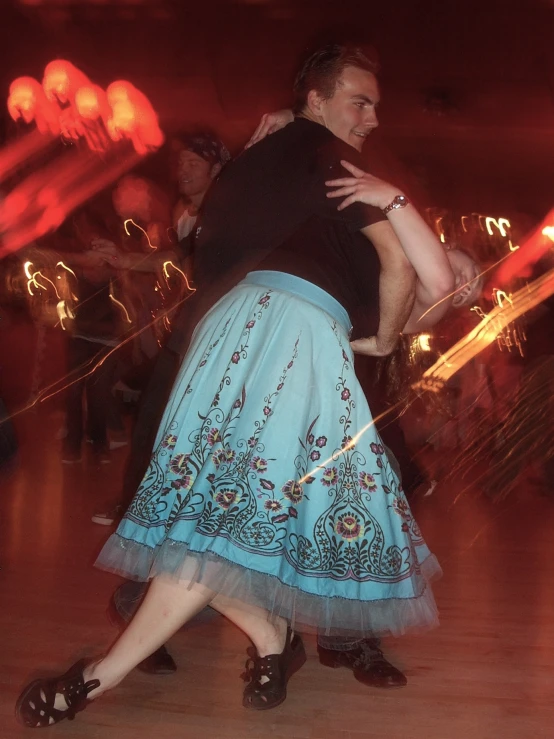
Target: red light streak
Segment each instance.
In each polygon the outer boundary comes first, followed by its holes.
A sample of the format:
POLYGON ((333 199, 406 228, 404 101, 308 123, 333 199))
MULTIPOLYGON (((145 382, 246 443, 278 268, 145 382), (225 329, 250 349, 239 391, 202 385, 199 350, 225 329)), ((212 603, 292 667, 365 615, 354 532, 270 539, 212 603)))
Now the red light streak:
POLYGON ((531 234, 526 240, 524 244, 509 253, 510 258, 498 271, 494 278, 496 283, 502 285, 508 284, 516 277, 528 276, 533 265, 551 249, 552 241, 550 234, 554 232, 554 226, 550 225, 554 222, 554 210, 551 210, 543 221, 531 234))

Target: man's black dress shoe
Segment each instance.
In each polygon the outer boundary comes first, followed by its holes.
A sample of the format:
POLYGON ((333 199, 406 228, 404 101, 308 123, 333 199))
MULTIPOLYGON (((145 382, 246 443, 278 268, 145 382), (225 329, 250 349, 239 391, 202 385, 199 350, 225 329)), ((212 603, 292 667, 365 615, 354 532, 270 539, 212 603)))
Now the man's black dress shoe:
MULTIPOLYGON (((137 583, 129 581, 119 588, 111 599, 108 608, 108 617, 111 623, 122 632, 126 628, 141 600, 146 590, 143 583, 137 583), (131 586, 136 586, 136 598, 124 598, 120 593, 127 585, 129 593, 134 596, 135 592, 131 586)), ((149 674, 164 675, 175 673, 177 669, 176 663, 163 644, 159 649, 137 665, 137 669, 149 674)))
POLYGON ((164 675, 176 673, 177 668, 176 663, 168 652, 165 646, 162 646, 143 661, 137 665, 138 669, 146 673, 157 675, 164 675))
POLYGON ((334 650, 324 648, 318 645, 318 651, 320 662, 326 666, 335 668, 346 667, 352 670, 356 679, 366 685, 379 688, 388 688, 403 687, 408 683, 405 675, 386 660, 381 650, 375 645, 375 641, 371 639, 365 639, 358 643, 355 649, 347 650, 334 650))

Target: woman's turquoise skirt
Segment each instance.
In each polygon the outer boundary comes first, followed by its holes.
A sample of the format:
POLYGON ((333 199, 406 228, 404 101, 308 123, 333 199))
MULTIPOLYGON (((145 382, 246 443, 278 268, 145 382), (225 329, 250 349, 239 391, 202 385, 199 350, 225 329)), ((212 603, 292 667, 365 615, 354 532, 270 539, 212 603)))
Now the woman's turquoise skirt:
POLYGON ((297 630, 317 629, 324 633, 359 634, 400 634, 437 625, 437 611, 428 580, 441 569, 424 542, 374 425, 368 404, 355 375, 349 339, 350 321, 344 308, 327 293, 305 280, 280 272, 254 272, 219 301, 199 323, 179 373, 158 432, 149 468, 121 524, 105 545, 96 563, 101 567, 141 581, 163 573, 185 581, 189 588, 199 583, 214 591, 286 618, 297 630))

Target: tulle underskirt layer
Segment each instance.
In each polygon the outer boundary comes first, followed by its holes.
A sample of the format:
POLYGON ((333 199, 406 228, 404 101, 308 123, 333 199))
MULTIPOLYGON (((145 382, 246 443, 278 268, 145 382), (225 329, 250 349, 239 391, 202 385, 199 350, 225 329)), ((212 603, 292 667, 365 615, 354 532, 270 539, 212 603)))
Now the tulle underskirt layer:
POLYGON ((246 609, 253 606, 268 610, 269 618, 282 617, 288 620, 297 631, 360 636, 400 636, 407 633, 419 633, 438 626, 438 612, 429 583, 441 576, 442 572, 436 557, 430 554, 421 564, 418 579, 419 595, 409 598, 387 598, 369 602, 338 597, 327 597, 307 593, 280 581, 277 577, 256 571, 229 561, 211 552, 192 552, 185 543, 166 539, 155 549, 114 534, 104 549, 97 563, 101 568, 134 580, 145 581, 156 576, 166 576, 180 581, 188 588, 200 585, 218 594, 231 598, 246 609))

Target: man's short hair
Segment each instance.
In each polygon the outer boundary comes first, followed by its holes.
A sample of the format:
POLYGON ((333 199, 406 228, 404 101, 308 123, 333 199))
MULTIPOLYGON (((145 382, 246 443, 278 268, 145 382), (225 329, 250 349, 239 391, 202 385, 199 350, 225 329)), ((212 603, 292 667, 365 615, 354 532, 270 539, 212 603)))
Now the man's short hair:
POLYGON ((295 100, 293 109, 294 113, 300 113, 306 105, 308 94, 311 90, 315 90, 325 99, 330 99, 336 91, 337 83, 346 67, 355 67, 376 74, 378 70, 378 64, 367 57, 359 47, 350 47, 337 44, 329 44, 312 53, 304 62, 295 79, 293 89, 295 100))

